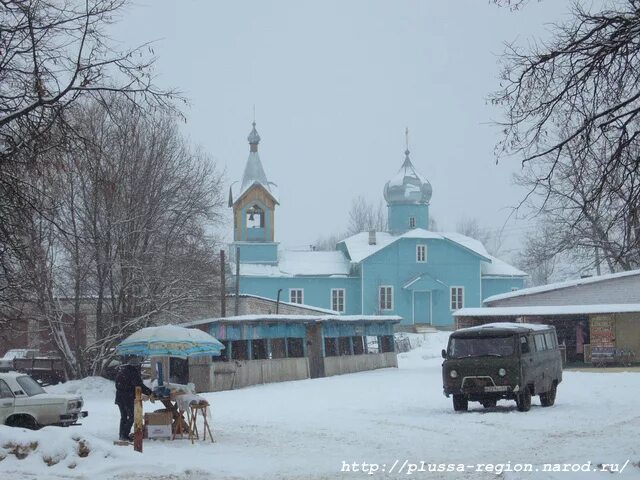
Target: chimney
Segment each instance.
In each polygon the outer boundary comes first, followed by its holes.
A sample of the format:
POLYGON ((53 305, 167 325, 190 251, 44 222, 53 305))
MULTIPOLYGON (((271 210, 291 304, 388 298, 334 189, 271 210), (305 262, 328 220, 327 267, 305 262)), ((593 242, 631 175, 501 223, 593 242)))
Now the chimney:
POLYGON ((371 245, 376 245, 376 231, 374 230, 370 230, 369 233, 369 239, 368 244, 371 245))

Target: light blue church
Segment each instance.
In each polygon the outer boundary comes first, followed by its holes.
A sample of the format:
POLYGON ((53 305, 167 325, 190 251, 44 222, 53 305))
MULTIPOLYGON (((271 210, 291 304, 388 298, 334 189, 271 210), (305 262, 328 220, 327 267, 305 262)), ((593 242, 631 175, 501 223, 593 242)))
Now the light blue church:
POLYGON ((338 242, 335 251, 293 251, 282 249, 274 237, 274 217, 278 199, 276 185, 268 181, 258 153, 260 138, 254 124, 248 138, 250 151, 241 182, 233 183, 229 193, 229 203, 234 215, 234 241, 230 247, 232 263, 237 249, 240 253, 240 293, 251 294, 287 302, 305 304, 347 314, 400 315, 403 325, 423 324, 450 328, 454 324, 452 313, 461 307, 481 307, 483 298, 522 288, 527 274, 490 255, 479 241, 460 234, 429 231, 429 208, 432 192, 431 184, 415 170, 407 149, 401 168, 384 186, 384 197, 388 206, 388 231, 362 232, 338 242))

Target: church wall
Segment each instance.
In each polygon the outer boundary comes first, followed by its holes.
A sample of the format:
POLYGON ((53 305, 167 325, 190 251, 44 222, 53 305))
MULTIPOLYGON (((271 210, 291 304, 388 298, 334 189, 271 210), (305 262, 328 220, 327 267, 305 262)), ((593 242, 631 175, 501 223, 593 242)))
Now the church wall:
POLYGON ((240 289, 242 293, 252 294, 269 298, 276 300, 278 289, 282 289, 280 300, 289 303, 289 288, 304 288, 304 294, 303 303, 321 308, 331 309, 331 288, 345 288, 345 314, 361 314, 360 300, 361 296, 360 279, 356 277, 254 277, 242 276, 240 280, 240 289))
POLYGON ((363 314, 393 314, 401 316, 405 325, 413 323, 413 292, 402 287, 420 274, 427 273, 447 286, 432 292, 431 319, 434 325, 453 326, 453 319, 450 307, 450 286, 464 286, 464 306, 480 306, 480 259, 466 250, 458 247, 451 243, 435 239, 413 239, 407 238, 396 242, 363 261, 364 303, 363 314), (380 311, 378 303, 378 288, 383 285, 390 285, 394 287, 394 307, 392 311, 380 311), (427 244, 427 263, 416 263, 416 248, 418 244, 427 244))
POLYGON ((277 249, 279 244, 273 243, 234 242, 231 246, 229 255, 231 264, 235 262, 236 247, 240 247, 240 263, 277 263, 278 257, 277 249))
POLYGON ((493 295, 510 292, 513 289, 520 289, 524 288, 524 277, 506 277, 502 278, 482 278, 482 298, 483 300, 493 295))
POLYGON ((429 229, 429 209, 428 205, 422 204, 394 204, 388 206, 388 228, 391 233, 401 233, 409 230, 413 228, 421 228, 427 230, 429 229), (409 221, 410 217, 414 217, 416 222, 415 227, 411 227, 409 221))

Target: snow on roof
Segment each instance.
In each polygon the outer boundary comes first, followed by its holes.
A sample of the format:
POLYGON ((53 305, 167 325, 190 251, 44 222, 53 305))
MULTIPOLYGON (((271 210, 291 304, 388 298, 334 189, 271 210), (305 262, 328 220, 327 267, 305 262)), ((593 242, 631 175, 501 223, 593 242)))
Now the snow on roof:
POLYGON ((603 275, 572 280, 534 287, 496 295, 486 298, 483 302, 490 302, 510 298, 536 294, 555 290, 589 284, 636 275, 640 275, 640 270, 635 270, 603 275))
POLYGON ((348 276, 350 272, 350 265, 349 261, 341 251, 306 251, 278 250, 278 265, 266 264, 241 263, 240 268, 240 275, 247 276, 285 277, 294 276, 348 276))
MULTIPOLYGON (((319 312, 333 315, 337 315, 338 313, 332 310, 306 304, 294 303, 289 302, 280 300, 279 304, 302 308, 319 312)), ((277 303, 277 300, 272 298, 251 294, 241 293, 238 297, 249 297, 269 301, 273 303, 277 303)), ((229 293, 225 295, 228 297, 233 297, 236 295, 232 293, 229 293)))
POLYGON ((489 254, 484 246, 480 241, 456 232, 446 232, 441 234, 454 242, 462 245, 478 254, 488 258, 492 262, 483 262, 481 265, 481 274, 487 276, 527 276, 526 273, 507 263, 489 254))
POLYGON ((483 330, 488 329, 499 329, 519 331, 524 330, 532 330, 537 331, 542 330, 546 330, 550 327, 548 325, 538 324, 523 323, 505 322, 496 322, 494 323, 484 324, 482 325, 471 327, 456 330, 456 332, 470 332, 483 330))
POLYGON ((245 184, 245 183, 234 182, 230 187, 230 189, 232 204, 237 202, 253 185, 259 185, 265 188, 266 191, 272 196, 276 203, 279 203, 278 192, 278 188, 276 184, 268 181, 266 183, 256 180, 253 181, 245 184))
POLYGON ((512 276, 523 277, 528 276, 528 274, 498 258, 491 255, 486 255, 491 259, 491 263, 483 262, 481 265, 481 272, 483 276, 512 276))
POLYGON ((437 233, 418 228, 407 231, 401 235, 393 235, 387 232, 376 232, 376 243, 373 245, 369 245, 369 232, 361 232, 345 239, 341 242, 346 246, 352 261, 358 263, 398 240, 402 238, 421 238, 442 239, 443 237, 437 233))
POLYGON ((369 245, 369 232, 360 232, 342 241, 345 245, 353 262, 358 263, 402 238, 437 239, 451 241, 486 259, 481 264, 481 275, 494 276, 526 276, 526 273, 493 256, 489 255, 482 243, 474 239, 458 233, 448 232, 434 232, 416 228, 399 235, 393 235, 387 232, 376 232, 376 245, 369 245))
POLYGON ((454 317, 494 317, 507 316, 511 317, 524 316, 578 315, 614 313, 631 313, 640 312, 640 304, 597 304, 595 305, 574 305, 552 306, 529 306, 507 307, 493 307, 465 308, 457 310, 453 314, 454 317))
POLYGON ((253 314, 251 315, 244 315, 205 319, 184 323, 179 325, 186 327, 218 322, 240 323, 245 322, 280 322, 303 323, 342 322, 386 322, 399 323, 403 318, 395 315, 295 315, 289 314, 285 315, 281 314, 253 314))

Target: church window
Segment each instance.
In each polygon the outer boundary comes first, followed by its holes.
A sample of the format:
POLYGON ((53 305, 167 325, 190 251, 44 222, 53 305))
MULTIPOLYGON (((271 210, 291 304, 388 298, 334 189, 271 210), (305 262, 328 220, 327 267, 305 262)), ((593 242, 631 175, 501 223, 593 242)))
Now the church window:
POLYGON ((463 308, 464 302, 464 287, 451 287, 451 310, 457 310, 463 308))
POLYGON ((255 204, 248 208, 246 212, 247 213, 246 224, 247 228, 264 228, 265 220, 264 210, 255 204))
POLYGON ((416 248, 416 261, 422 263, 426 262, 427 260, 427 246, 425 245, 417 245, 416 248))
POLYGON ((415 217, 411 216, 409 219, 409 227, 413 229, 414 228, 416 227, 416 222, 415 217))
POLYGON ((337 312, 345 312, 345 289, 331 289, 331 309, 337 312))
POLYGON ((380 310, 393 310, 393 286, 379 286, 379 306, 380 310))
POLYGON ((290 303, 304 304, 303 292, 303 289, 290 289, 289 292, 289 299, 290 303))

